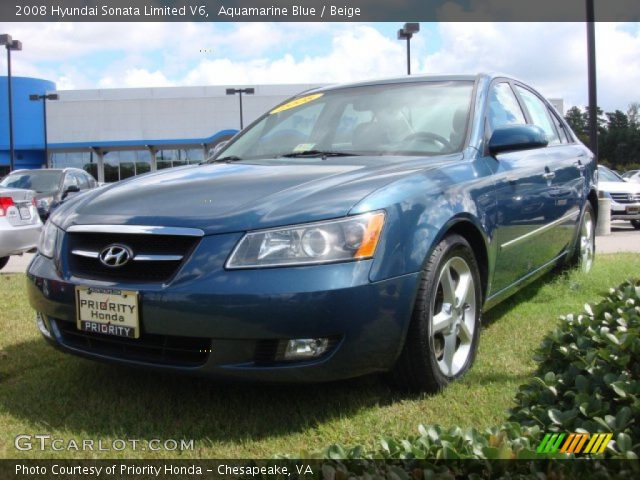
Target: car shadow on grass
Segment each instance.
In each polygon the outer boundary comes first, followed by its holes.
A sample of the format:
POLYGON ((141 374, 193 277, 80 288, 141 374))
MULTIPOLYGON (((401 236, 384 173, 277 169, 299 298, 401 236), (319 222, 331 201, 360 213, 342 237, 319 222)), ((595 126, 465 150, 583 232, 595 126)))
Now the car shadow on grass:
POLYGON ((129 368, 94 362, 60 353, 39 340, 4 347, 5 357, 0 366, 0 409, 45 433, 53 429, 76 432, 93 437, 117 436, 121 438, 184 438, 209 441, 245 441, 302 432, 332 419, 351 415, 362 409, 389 404, 409 397, 394 390, 377 376, 369 376, 347 381, 306 385, 283 385, 231 383, 203 378, 129 368))
MULTIPOLYGON (((286 385, 231 383, 204 378, 130 368, 96 362, 60 353, 38 338, 6 347, 0 365, 0 408, 44 433, 53 429, 75 432, 91 438, 113 436, 121 438, 185 438, 208 442, 244 442, 305 432, 333 419, 350 416, 362 410, 388 405, 401 401, 421 399, 420 395, 400 392, 375 375, 332 383, 301 385, 286 385)), ((547 274, 485 314, 485 325, 499 321, 521 302, 530 301, 554 274, 547 274)), ((523 380, 505 372, 483 373, 473 370, 463 381, 470 388, 479 383, 510 383, 523 380)))

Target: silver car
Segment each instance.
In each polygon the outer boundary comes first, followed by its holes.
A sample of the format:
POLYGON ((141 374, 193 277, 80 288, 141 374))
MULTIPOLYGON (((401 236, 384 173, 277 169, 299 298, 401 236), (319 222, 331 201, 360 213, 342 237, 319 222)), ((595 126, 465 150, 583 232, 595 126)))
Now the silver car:
POLYGON ((35 192, 31 190, 8 188, 0 188, 0 270, 6 265, 11 255, 19 255, 36 248, 42 226, 35 203, 35 192))
POLYGON ((624 180, 620 175, 601 165, 598 168, 598 188, 600 196, 606 197, 611 199, 611 220, 629 220, 635 229, 640 229, 640 184, 624 180))

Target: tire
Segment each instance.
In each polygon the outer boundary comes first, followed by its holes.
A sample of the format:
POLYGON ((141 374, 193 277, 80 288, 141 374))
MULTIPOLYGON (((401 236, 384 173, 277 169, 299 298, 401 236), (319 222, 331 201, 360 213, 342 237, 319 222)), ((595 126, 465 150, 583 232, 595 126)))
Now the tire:
POLYGON ((578 235, 570 263, 572 267, 580 268, 583 272, 588 273, 592 268, 595 255, 595 221, 593 209, 588 201, 581 219, 578 235))
POLYGON ((634 228, 638 230, 640 230, 640 220, 631 220, 631 223, 634 228))
POLYGON ((399 387, 413 391, 432 393, 438 392, 452 381, 461 376, 470 368, 475 358, 480 333, 482 296, 478 265, 469 243, 461 236, 454 234, 448 236, 437 245, 423 270, 410 325, 402 352, 392 372, 392 378, 399 387))
POLYGON ((6 256, 8 257, 0 257, 0 270, 1 270, 5 267, 8 262, 10 257, 6 256))

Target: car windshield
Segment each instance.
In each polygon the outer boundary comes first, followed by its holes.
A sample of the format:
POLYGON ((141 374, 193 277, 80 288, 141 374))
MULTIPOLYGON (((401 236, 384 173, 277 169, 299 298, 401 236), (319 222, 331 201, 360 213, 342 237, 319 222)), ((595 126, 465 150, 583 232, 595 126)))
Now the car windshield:
POLYGON ((38 193, 52 193, 58 190, 62 173, 61 171, 30 171, 28 172, 17 172, 9 175, 0 182, 0 186, 14 188, 18 188, 34 190, 38 193))
POLYGON ((303 94, 275 108, 261 118, 249 129, 229 143, 213 160, 231 161, 266 158, 318 156, 383 155, 433 155, 459 152, 463 147, 468 120, 473 87, 473 81, 430 81, 353 87, 303 94))
POLYGON ((598 167, 599 173, 599 179, 600 181, 611 182, 623 182, 624 180, 618 175, 612 171, 608 169, 603 167, 598 167))

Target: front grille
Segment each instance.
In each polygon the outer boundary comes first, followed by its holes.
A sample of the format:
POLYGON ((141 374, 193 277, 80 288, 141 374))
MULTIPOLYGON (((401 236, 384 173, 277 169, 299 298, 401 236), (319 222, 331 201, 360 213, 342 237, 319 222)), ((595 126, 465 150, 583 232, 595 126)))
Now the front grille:
POLYGON ((614 201, 618 203, 630 204, 631 203, 640 203, 640 194, 617 193, 611 193, 611 196, 614 201))
POLYGON ((198 243, 199 237, 194 236, 149 234, 76 232, 69 232, 68 237, 69 269, 71 274, 78 277, 119 282, 167 282, 176 272, 198 243), (97 256, 103 249, 112 244, 126 245, 134 255, 134 259, 122 266, 113 268, 103 265, 97 256), (171 260, 156 260, 136 261, 135 256, 174 256, 180 258, 171 260), (80 252, 93 254, 95 256, 83 256, 73 252, 80 252))
POLYGON ((51 322, 61 335, 63 344, 76 349, 90 353, 99 354, 118 359, 137 361, 154 364, 190 367, 201 366, 207 362, 211 349, 212 340, 208 338, 160 335, 143 333, 139 339, 109 336, 78 330, 75 323, 50 319, 51 322))

